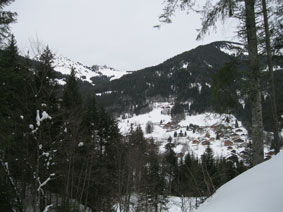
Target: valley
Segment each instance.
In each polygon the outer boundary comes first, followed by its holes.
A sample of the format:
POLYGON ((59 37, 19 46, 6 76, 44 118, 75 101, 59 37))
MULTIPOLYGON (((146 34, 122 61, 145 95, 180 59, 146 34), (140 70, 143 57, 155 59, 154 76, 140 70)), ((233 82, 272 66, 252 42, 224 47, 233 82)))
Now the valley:
POLYGON ((234 1, 230 0, 204 1, 183 0, 137 1, 133 0, 115 1, 97 1, 51 0, 47 1, 29 0, 0 0, 0 212, 7 212, 270 212, 282 212, 283 142, 283 0, 264 1, 234 1))
MULTIPOLYGON (((78 81, 82 81, 85 87, 81 94, 85 96, 90 92, 95 92, 97 101, 116 117, 120 131, 125 137, 129 132, 130 128, 140 126, 146 138, 153 138, 160 146, 160 151, 164 152, 164 147, 170 136, 176 145, 176 153, 184 156, 190 151, 200 158, 208 146, 213 150, 215 157, 233 157, 241 160, 241 155, 245 153, 245 149, 251 141, 249 133, 250 127, 250 103, 244 90, 243 86, 247 86, 247 81, 240 82, 242 72, 247 69, 245 63, 246 53, 242 44, 223 41, 219 41, 190 50, 165 61, 159 65, 131 72, 121 71, 105 66, 99 66, 95 65, 91 68, 62 57, 56 58, 53 65, 55 70, 66 77, 70 73, 70 69, 74 68, 78 81), (225 110, 219 113, 214 95, 215 85, 214 78, 224 65, 232 62, 236 59, 237 81, 231 82, 230 95, 235 95, 232 109, 228 104, 225 110), (171 111, 176 103, 180 104, 183 118, 174 122, 171 111), (146 127, 149 122, 152 126, 152 132, 146 133, 146 127), (224 113, 229 111, 230 114, 224 113)), ((268 85, 263 80, 263 100, 265 135, 265 158, 270 158, 273 154, 270 148, 272 138, 271 116, 269 104, 270 98, 269 92, 265 90, 268 85)), ((282 84, 278 83, 283 79, 283 62, 279 56, 275 65, 275 74, 278 81, 277 86, 279 102, 283 100, 283 96, 280 91, 282 84)), ((262 80, 267 73, 266 68, 262 63, 262 80)), ((58 78, 59 84, 64 84, 63 80, 58 78)), ((283 118, 279 117, 280 122, 283 123, 283 118)), ((279 107, 283 109, 283 105, 279 103, 279 107)))

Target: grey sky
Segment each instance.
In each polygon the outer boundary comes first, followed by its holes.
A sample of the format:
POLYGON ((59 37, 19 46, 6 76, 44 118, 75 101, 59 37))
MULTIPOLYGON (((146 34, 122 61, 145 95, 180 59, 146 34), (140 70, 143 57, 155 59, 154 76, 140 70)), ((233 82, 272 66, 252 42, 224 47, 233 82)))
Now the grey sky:
POLYGON ((86 65, 107 65, 122 70, 135 70, 158 64, 171 57, 193 48, 197 46, 219 40, 235 40, 234 30, 235 20, 228 21, 224 26, 220 24, 216 33, 212 33, 208 35, 201 41, 195 40, 197 34, 196 29, 200 27, 200 17, 195 14, 188 15, 184 12, 178 13, 173 19, 173 23, 162 26, 160 30, 153 28, 154 25, 158 24, 158 17, 162 12, 162 0, 62 0, 15 0, 9 9, 18 13, 18 22, 12 26, 12 31, 15 35, 19 46, 23 53, 30 47, 30 41, 38 40, 48 45, 54 50, 56 54, 65 56, 75 61, 79 61, 86 65))

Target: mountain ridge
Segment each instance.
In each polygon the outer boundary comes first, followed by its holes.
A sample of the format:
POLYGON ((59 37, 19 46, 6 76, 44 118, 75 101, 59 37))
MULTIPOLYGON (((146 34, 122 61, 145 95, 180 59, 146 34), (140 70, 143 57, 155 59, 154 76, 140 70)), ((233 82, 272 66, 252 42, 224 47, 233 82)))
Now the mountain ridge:
MULTIPOLYGON (((96 99, 103 104, 107 109, 118 116, 122 113, 142 114, 149 111, 149 104, 153 102, 172 101, 181 103, 184 108, 190 108, 190 113, 194 114, 208 112, 215 112, 215 107, 216 101, 213 95, 213 80, 218 72, 225 66, 236 70, 237 78, 233 80, 234 84, 234 92, 238 99, 232 113, 242 120, 245 126, 249 125, 250 121, 250 103, 248 99, 240 90, 245 90, 249 83, 244 79, 244 75, 248 75, 248 70, 247 53, 243 45, 235 42, 219 41, 205 45, 199 46, 189 51, 184 52, 169 59, 158 65, 139 70, 115 80, 95 86, 95 92, 100 95, 96 99), (241 84, 239 80, 244 81, 245 85, 241 84)), ((262 75, 263 102, 265 129, 272 130, 271 118, 269 113, 270 107, 269 82, 265 79, 269 78, 266 68, 266 57, 260 56, 262 75)), ((275 57, 274 65, 280 67, 274 73, 276 81, 278 97, 279 108, 283 108, 282 102, 283 98, 281 94, 283 75, 283 67, 283 62, 282 57, 275 57)))
MULTIPOLYGON (((212 83, 212 76, 226 63, 231 61, 233 56, 229 55, 221 50, 220 48, 226 45, 230 48, 232 44, 241 45, 237 43, 220 41, 209 44, 200 46, 188 51, 184 52, 169 59, 158 65, 146 68, 136 71, 129 75, 124 76, 119 79, 97 86, 95 90, 99 93, 103 93, 106 91, 112 91, 111 99, 118 95, 123 99, 131 100, 132 105, 141 104, 141 103, 145 104, 147 99, 153 97, 170 98, 170 96, 176 96, 179 101, 188 101, 187 96, 192 96, 196 97, 198 94, 202 94, 198 91, 207 92, 207 88, 210 88, 212 83)), ((100 99, 107 98, 101 97, 100 99)))

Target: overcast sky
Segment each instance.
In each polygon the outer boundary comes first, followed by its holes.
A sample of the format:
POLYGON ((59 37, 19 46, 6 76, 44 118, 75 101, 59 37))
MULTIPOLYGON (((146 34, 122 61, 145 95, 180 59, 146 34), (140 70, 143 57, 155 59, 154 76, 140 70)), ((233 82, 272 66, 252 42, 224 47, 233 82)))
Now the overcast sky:
POLYGON ((178 12, 173 19, 173 23, 164 25, 159 30, 152 27, 158 23, 158 17, 162 12, 162 4, 163 0, 52 0, 16 0, 8 9, 18 13, 18 22, 12 25, 12 31, 15 35, 23 55, 31 47, 30 43, 38 40, 44 44, 48 44, 53 51, 58 55, 62 55, 89 66, 94 65, 107 65, 122 70, 135 70, 150 66, 156 65, 171 57, 196 47, 196 46, 206 44, 218 40, 222 40, 235 41, 235 20, 227 21, 225 25, 220 24, 216 33, 212 33, 208 35, 201 41, 195 40, 197 34, 196 29, 201 27, 200 17, 194 13, 188 15, 184 12, 178 12))

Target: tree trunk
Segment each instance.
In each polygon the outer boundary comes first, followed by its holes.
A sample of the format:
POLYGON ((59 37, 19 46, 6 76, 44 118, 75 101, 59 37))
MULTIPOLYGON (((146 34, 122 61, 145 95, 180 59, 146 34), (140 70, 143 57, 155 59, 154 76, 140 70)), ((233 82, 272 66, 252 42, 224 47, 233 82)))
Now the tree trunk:
POLYGON ((260 163, 264 160, 263 141, 263 131, 262 108, 261 102, 260 81, 260 74, 258 60, 257 37, 256 33, 255 12, 255 0, 245 0, 246 26, 246 30, 248 43, 249 63, 249 67, 251 72, 250 75, 250 82, 251 88, 250 97, 252 109, 252 129, 253 151, 253 165, 256 165, 260 163))
POLYGON ((14 192, 16 196, 17 205, 18 207, 18 211, 21 212, 23 211, 23 205, 22 201, 20 197, 20 195, 17 189, 17 187, 14 182, 14 181, 11 176, 10 173, 9 169, 4 163, 1 158, 0 160, 0 164, 3 170, 5 176, 7 180, 7 181, 11 188, 14 192))
POLYGON ((276 155, 280 150, 280 149, 279 130, 277 113, 276 96, 275 89, 275 85, 273 71, 273 66, 271 49, 270 40, 270 33, 269 28, 267 11, 266 4, 266 0, 262 0, 262 2, 264 21, 265 39, 267 55, 268 59, 268 65, 270 76, 271 95, 272 107, 272 113, 273 127, 274 139, 272 143, 272 147, 274 147, 276 155))

